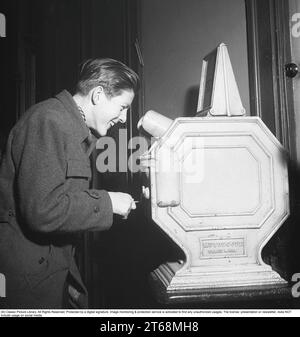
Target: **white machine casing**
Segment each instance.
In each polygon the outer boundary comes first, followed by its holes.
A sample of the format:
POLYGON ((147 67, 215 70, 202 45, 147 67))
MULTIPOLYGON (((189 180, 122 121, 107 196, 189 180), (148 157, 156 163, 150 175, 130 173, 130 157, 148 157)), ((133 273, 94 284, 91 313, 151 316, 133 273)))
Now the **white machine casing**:
POLYGON ((184 251, 185 259, 177 261, 167 261, 151 273, 151 277, 168 299, 176 295, 199 292, 204 289, 272 285, 282 286, 288 283, 262 259, 262 249, 289 216, 289 195, 287 161, 287 154, 280 143, 259 117, 244 116, 245 111, 241 104, 227 50, 225 45, 221 44, 215 51, 213 69, 214 79, 209 88, 204 84, 207 80, 202 72, 198 107, 203 108, 195 117, 180 117, 174 120, 161 137, 157 138, 150 148, 141 158, 141 162, 148 173, 150 193, 147 197, 151 203, 151 214, 153 221, 184 251), (211 101, 203 107, 203 101, 206 95, 202 90, 210 90, 211 101), (234 92, 234 100, 230 99, 230 90, 234 92), (222 87, 221 92, 217 93, 215 87, 222 87), (219 110, 211 107, 220 106, 219 110), (221 86, 219 81, 225 81, 221 86))

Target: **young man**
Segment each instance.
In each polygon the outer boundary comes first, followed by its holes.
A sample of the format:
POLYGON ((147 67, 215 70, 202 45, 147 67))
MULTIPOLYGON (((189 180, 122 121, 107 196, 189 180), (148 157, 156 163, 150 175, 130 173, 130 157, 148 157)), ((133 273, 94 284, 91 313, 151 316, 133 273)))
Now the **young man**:
POLYGON ((6 297, 4 303, 6 308, 62 308, 66 307, 81 308, 87 307, 87 292, 74 261, 74 248, 73 244, 74 234, 89 230, 108 230, 112 224, 113 212, 122 216, 127 216, 131 210, 136 208, 133 198, 129 194, 90 189, 91 171, 89 157, 97 136, 105 136, 109 128, 117 123, 126 121, 126 113, 131 104, 138 86, 138 76, 124 64, 111 59, 93 59, 83 65, 74 97, 68 91, 63 91, 55 97, 35 105, 28 110, 17 123, 10 133, 5 154, 0 165, 0 271, 6 278, 6 297))

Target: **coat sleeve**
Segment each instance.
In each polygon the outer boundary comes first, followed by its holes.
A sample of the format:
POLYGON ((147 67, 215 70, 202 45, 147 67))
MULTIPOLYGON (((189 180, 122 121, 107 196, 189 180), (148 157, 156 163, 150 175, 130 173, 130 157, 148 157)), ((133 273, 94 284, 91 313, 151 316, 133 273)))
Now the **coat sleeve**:
POLYGON ((106 230, 112 225, 113 215, 111 200, 107 192, 103 190, 94 190, 84 189, 75 191, 66 177, 66 144, 69 140, 67 134, 61 130, 57 121, 49 118, 45 112, 43 118, 33 118, 15 131, 12 146, 12 154, 16 171, 16 190, 20 215, 30 229, 41 232, 74 232, 86 230, 106 230))

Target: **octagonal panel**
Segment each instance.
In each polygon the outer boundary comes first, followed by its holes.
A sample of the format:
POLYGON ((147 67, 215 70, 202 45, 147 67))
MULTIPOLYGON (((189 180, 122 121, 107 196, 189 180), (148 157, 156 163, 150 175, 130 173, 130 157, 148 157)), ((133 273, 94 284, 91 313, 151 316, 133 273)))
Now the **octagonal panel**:
POLYGON ((216 215, 233 215, 237 212, 240 214, 252 214, 258 209, 261 204, 261 171, 259 163, 257 161, 246 147, 225 147, 216 145, 211 147, 204 147, 203 166, 201 175, 193 174, 193 163, 198 155, 198 149, 192 149, 186 157, 182 164, 181 187, 180 185, 181 199, 181 207, 186 212, 188 217, 194 217, 216 215), (188 174, 184 174, 187 170, 188 174))
MULTIPOLYGON (((167 218, 186 231, 218 229, 251 228, 261 228, 269 218, 274 223, 285 214, 288 214, 287 192, 288 194, 286 163, 283 159, 283 150, 280 144, 260 120, 255 117, 241 118, 181 118, 177 120, 153 150, 154 157, 162 147, 166 145, 174 151, 179 158, 181 167, 178 185, 180 197, 179 206, 166 208, 156 214, 165 214, 163 218, 165 223, 167 218)), ((156 191, 156 180, 153 175, 152 192, 156 191)))

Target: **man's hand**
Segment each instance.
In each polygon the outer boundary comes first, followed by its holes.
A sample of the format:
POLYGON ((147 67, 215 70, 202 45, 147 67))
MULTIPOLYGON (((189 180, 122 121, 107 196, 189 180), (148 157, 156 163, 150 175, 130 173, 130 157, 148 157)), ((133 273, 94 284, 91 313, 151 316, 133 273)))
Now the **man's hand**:
POLYGON ((122 216, 126 219, 132 209, 136 209, 136 207, 135 203, 133 199, 130 194, 119 192, 108 192, 109 195, 111 199, 113 211, 113 213, 118 214, 122 216))

